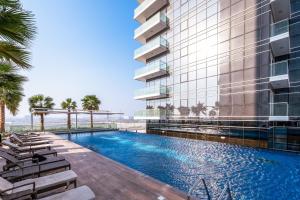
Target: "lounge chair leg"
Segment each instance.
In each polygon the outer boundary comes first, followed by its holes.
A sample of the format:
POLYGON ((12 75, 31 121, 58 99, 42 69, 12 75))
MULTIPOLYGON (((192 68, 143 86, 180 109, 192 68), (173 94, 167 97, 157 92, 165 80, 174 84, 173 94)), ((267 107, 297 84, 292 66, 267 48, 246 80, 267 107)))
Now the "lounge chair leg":
POLYGON ((69 188, 70 184, 70 182, 67 182, 66 185, 65 189, 67 190, 69 188))
POLYGON ((37 199, 37 194, 38 193, 34 192, 31 197, 33 198, 31 199, 37 199))
POLYGON ((74 188, 77 188, 77 180, 75 180, 74 183, 74 188))

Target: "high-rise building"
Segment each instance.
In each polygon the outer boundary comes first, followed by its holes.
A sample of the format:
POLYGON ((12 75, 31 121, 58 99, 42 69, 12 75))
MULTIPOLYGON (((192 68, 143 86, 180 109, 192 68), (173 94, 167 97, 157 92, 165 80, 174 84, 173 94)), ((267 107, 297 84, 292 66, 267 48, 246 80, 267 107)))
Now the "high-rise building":
POLYGON ((300 151, 300 0, 138 0, 139 4, 134 13, 134 19, 141 23, 134 33, 134 38, 141 43, 141 47, 135 50, 134 59, 141 62, 141 68, 136 70, 134 79, 145 82, 145 88, 135 91, 135 99, 145 101, 145 110, 135 113, 135 119, 147 119, 147 132, 166 135, 202 139, 258 147, 285 150, 300 151))

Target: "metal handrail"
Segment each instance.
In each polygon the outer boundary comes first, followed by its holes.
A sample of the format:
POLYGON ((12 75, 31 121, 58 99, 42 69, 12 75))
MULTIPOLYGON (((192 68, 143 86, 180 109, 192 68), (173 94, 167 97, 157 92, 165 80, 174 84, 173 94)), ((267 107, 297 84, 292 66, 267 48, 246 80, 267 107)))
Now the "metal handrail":
POLYGON ((222 200, 225 196, 225 195, 229 195, 228 196, 227 200, 230 199, 228 200, 233 200, 231 193, 229 182, 228 181, 224 188, 221 194, 218 199, 218 200, 222 200))
POLYGON ((189 190, 187 196, 187 200, 190 200, 191 199, 191 195, 195 188, 202 182, 203 185, 206 193, 207 197, 208 200, 211 200, 207 186, 205 180, 203 178, 199 178, 193 185, 189 190))

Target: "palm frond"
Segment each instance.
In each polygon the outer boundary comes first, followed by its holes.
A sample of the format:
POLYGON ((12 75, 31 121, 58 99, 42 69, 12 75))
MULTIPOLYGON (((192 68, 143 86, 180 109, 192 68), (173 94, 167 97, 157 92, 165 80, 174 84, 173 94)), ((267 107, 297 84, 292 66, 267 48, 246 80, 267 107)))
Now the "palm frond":
POLYGON ((29 64, 30 58, 30 54, 29 52, 25 50, 25 48, 19 46, 9 42, 4 41, 0 41, 0 61, 12 62, 21 68, 25 68, 27 69, 33 67, 29 64))
POLYGON ((23 91, 23 83, 28 80, 27 79, 27 78, 17 73, 17 70, 8 63, 4 63, 0 62, 0 97, 1 101, 5 104, 8 110, 9 110, 14 116, 18 110, 18 108, 23 96, 24 96, 23 91))
POLYGON ((61 107, 62 109, 75 110, 77 107, 77 103, 70 98, 67 98, 66 100, 61 103, 61 107))
POLYGON ((11 8, 16 9, 21 9, 22 7, 19 0, 0 0, 0 8, 3 9, 11 8))
POLYGON ((34 38, 36 34, 36 28, 34 19, 34 15, 31 12, 18 9, 6 9, 8 10, 0 11, 0 38, 4 40, 6 40, 13 43, 17 43, 21 45, 26 46, 30 44, 30 43, 34 38))
POLYGON ((28 99, 29 107, 30 112, 32 112, 34 108, 40 108, 49 109, 53 109, 53 108, 55 105, 53 101, 53 98, 49 97, 50 96, 45 97, 44 95, 40 94, 32 96, 28 99))
POLYGON ((99 106, 101 103, 101 102, 97 97, 96 95, 87 95, 81 100, 82 102, 82 106, 84 110, 88 110, 90 111, 95 110, 99 110, 99 106))

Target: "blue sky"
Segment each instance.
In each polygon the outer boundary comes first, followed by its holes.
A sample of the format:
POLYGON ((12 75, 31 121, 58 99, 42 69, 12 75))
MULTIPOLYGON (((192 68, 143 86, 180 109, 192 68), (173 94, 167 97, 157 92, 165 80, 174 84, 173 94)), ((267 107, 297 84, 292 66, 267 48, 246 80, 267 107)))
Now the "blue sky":
POLYGON ((38 28, 38 34, 31 47, 32 53, 32 63, 34 68, 27 72, 23 72, 30 80, 24 85, 25 95, 20 107, 19 116, 23 116, 28 114, 28 106, 27 99, 32 95, 41 93, 53 97, 58 108, 62 100, 68 97, 72 98, 81 104, 80 99, 87 94, 95 94, 101 99, 102 103, 101 109, 108 109, 114 111, 122 111, 131 116, 134 111, 142 108, 144 104, 133 99, 134 89, 140 88, 143 84, 133 80, 133 74, 135 69, 143 65, 133 60, 133 51, 140 45, 133 38, 133 31, 139 24, 133 20, 133 11, 137 4, 136 0, 123 0, 119 1, 103 0, 22 0, 24 8, 31 11, 35 14, 38 28))

